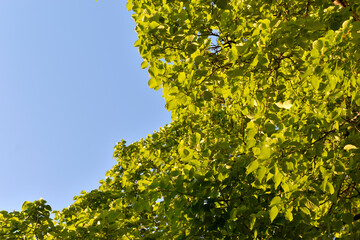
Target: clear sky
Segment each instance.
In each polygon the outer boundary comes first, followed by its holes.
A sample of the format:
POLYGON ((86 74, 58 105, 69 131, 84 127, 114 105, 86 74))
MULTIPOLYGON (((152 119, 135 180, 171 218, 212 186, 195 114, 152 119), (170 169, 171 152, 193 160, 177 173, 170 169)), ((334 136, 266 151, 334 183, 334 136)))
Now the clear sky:
POLYGON ((89 191, 98 187, 105 174, 116 162, 112 157, 114 145, 123 138, 129 143, 139 140, 171 121, 170 114, 164 108, 165 103, 160 91, 155 92, 147 87, 148 73, 140 68, 141 59, 137 49, 132 46, 137 37, 134 30, 135 26, 130 13, 126 11, 126 0, 63 0, 59 1, 45 0, 0 0, 0 210, 20 210, 24 200, 33 201, 43 197, 55 210, 60 210, 73 202, 72 198, 83 190, 89 191))

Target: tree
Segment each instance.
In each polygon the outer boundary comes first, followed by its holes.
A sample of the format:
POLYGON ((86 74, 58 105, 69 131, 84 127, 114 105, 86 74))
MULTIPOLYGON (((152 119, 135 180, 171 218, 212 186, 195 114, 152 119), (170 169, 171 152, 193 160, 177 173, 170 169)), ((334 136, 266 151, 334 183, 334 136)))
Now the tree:
MULTIPOLYGON (((360 109, 360 24, 359 20, 360 5, 353 1, 332 1, 206 0, 128 0, 127 9, 132 10, 139 38, 135 44, 144 60, 141 67, 149 70, 149 87, 157 90, 162 89, 167 109, 172 112, 172 123, 141 140, 129 145, 122 141, 115 146, 114 156, 118 163, 108 171, 98 190, 82 193, 70 207, 55 213, 56 223, 47 228, 46 239, 301 239, 332 239, 337 238, 360 239, 360 109)), ((6 213, 1 213, 0 224, 9 224, 6 213)))

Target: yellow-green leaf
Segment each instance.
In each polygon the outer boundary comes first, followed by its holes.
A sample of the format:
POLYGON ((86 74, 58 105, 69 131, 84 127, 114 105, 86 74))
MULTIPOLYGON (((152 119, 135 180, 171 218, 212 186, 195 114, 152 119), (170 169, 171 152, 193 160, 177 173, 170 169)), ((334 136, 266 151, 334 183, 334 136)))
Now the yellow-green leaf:
POLYGON ((310 210, 308 208, 304 207, 300 207, 300 210, 307 215, 310 215, 310 210))
POLYGON ((262 166, 260 166, 257 171, 257 178, 259 181, 260 183, 264 177, 266 173, 266 169, 267 171, 266 167, 262 166))
POLYGON ((276 217, 277 216, 279 211, 277 207, 275 206, 273 206, 270 211, 270 221, 273 222, 273 221, 276 217))
POLYGON ((184 72, 181 72, 178 77, 178 81, 181 83, 185 81, 184 80, 186 79, 186 76, 184 72))
POLYGON ((293 219, 293 215, 291 210, 289 209, 288 208, 285 212, 285 218, 289 221, 291 222, 293 219))
POLYGON ((270 158, 271 154, 271 150, 270 147, 264 146, 262 148, 261 146, 259 158, 262 159, 266 159, 270 158))
POLYGON ((349 151, 349 150, 358 149, 357 147, 351 144, 347 144, 346 146, 345 144, 344 150, 349 151))
POLYGON ((129 11, 132 10, 133 6, 131 1, 129 0, 128 1, 126 5, 126 9, 129 11))
POLYGON ((148 67, 149 65, 150 64, 146 61, 143 61, 141 64, 141 68, 143 69, 148 67))
POLYGON ((334 192, 334 188, 333 185, 329 182, 327 182, 327 185, 326 190, 331 194, 335 193, 334 192))
POLYGON ((271 206, 272 206, 276 205, 281 202, 281 198, 278 196, 276 196, 271 200, 270 205, 271 206))
POLYGON ((156 90, 160 87, 161 83, 162 82, 156 79, 158 78, 151 78, 148 83, 149 87, 156 90))
POLYGON ((277 189, 277 188, 281 182, 282 178, 282 174, 280 173, 276 173, 278 174, 274 175, 273 180, 275 184, 275 189, 277 189))
POLYGON ((259 163, 256 159, 255 161, 253 161, 248 165, 246 173, 249 174, 254 171, 258 169, 259 165, 259 163))
POLYGON ((252 230, 255 224, 256 220, 256 215, 251 215, 250 218, 250 230, 252 230))
POLYGON ((158 22, 154 21, 152 21, 149 26, 151 30, 154 29, 160 25, 158 22))
POLYGON ((280 108, 289 109, 292 107, 292 103, 291 100, 288 100, 282 103, 282 102, 275 103, 276 106, 280 108))

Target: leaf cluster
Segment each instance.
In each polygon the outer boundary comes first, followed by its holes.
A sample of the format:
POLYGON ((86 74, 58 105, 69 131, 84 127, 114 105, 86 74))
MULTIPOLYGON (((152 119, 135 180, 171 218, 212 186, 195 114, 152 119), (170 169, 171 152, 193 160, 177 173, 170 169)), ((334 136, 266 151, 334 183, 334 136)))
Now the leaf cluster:
POLYGON ((166 102, 166 107, 172 114, 172 123, 137 142, 127 145, 125 140, 116 144, 114 154, 117 164, 108 172, 99 189, 75 197, 75 203, 60 212, 55 212, 55 221, 51 222, 38 206, 34 216, 30 210, 0 214, 1 233, 11 236, 24 233, 49 239, 286 239, 360 239, 360 102, 360 51, 360 37, 359 6, 352 0, 344 8, 329 1, 207 0, 128 0, 127 9, 132 10, 139 39, 135 43, 144 61, 140 68, 147 68, 150 76, 149 87, 162 92, 166 102))

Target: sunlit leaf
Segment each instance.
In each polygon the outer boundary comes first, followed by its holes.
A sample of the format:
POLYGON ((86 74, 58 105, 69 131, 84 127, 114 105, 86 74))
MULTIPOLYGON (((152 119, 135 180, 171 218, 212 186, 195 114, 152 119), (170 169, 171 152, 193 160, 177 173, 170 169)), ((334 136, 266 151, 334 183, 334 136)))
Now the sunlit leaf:
POLYGON ((148 67, 149 65, 150 64, 146 61, 143 61, 141 64, 141 68, 143 69, 148 67))
POLYGON ((345 144, 344 150, 349 151, 349 150, 358 149, 357 147, 351 144, 347 144, 346 146, 345 144))
POLYGON ((292 105, 291 100, 288 100, 282 103, 280 102, 274 104, 280 108, 289 109, 293 106, 292 105))
POLYGON ((270 213, 270 220, 272 223, 277 216, 279 212, 278 208, 275 206, 274 205, 271 209, 269 215, 270 213))
POLYGON ((255 161, 253 161, 248 165, 246 173, 249 174, 254 171, 258 169, 259 165, 259 163, 256 159, 255 161))

